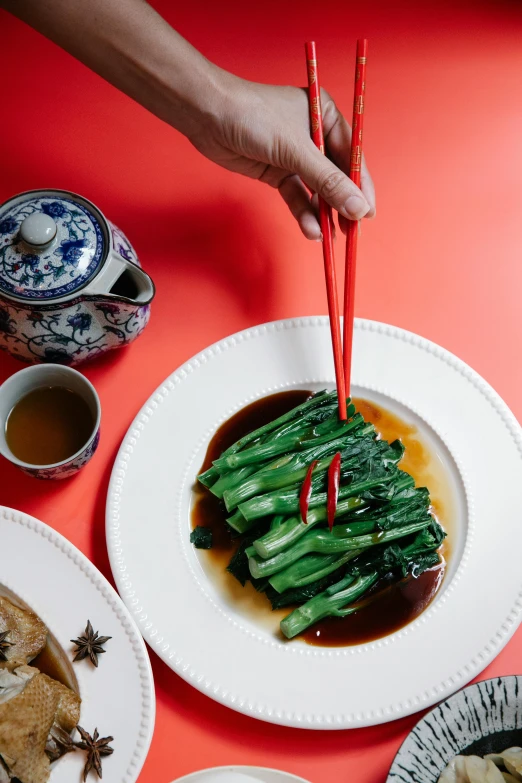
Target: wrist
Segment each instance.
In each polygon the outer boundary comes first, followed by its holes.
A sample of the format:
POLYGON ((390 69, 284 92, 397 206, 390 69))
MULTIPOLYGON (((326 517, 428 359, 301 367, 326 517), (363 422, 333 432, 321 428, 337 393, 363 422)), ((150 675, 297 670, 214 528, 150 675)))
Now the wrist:
POLYGON ((190 66, 184 65, 182 73, 176 72, 173 78, 169 80, 168 93, 168 122, 187 137, 197 146, 197 139, 213 128, 218 131, 223 128, 226 117, 233 112, 241 91, 243 80, 208 61, 197 52, 195 52, 199 62, 193 62, 190 66))
POLYGON ((242 81, 210 62, 172 29, 171 40, 146 63, 139 66, 140 76, 145 81, 144 90, 147 95, 146 101, 142 100, 152 112, 192 140, 203 127, 219 122, 224 106, 229 103, 232 92, 232 81, 242 81))

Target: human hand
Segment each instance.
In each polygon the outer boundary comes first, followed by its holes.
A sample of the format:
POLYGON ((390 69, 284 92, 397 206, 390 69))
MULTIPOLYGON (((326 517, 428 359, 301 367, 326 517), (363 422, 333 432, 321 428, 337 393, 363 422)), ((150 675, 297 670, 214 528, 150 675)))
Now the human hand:
POLYGON ((322 90, 322 106, 326 156, 317 149, 310 137, 308 100, 306 90, 293 87, 257 84, 221 71, 214 101, 210 113, 208 95, 203 97, 205 120, 195 123, 187 135, 196 148, 208 158, 227 169, 253 178, 277 188, 307 239, 321 240, 321 232, 317 215, 317 197, 311 198, 306 186, 323 197, 338 213, 341 229, 346 232, 346 219, 356 220, 375 215, 375 197, 373 183, 363 160, 360 191, 348 176, 352 130, 328 93, 322 90))
POLYGON ((317 216, 317 196, 311 198, 307 189, 322 196, 338 213, 341 229, 346 231, 346 219, 356 220, 375 215, 374 187, 363 160, 361 175, 362 193, 348 177, 351 137, 351 129, 327 93, 322 90, 322 107, 326 154, 322 154, 311 141, 307 92, 296 87, 264 85, 244 80, 219 68, 203 56, 174 30, 143 0, 90 0, 88 14, 85 4, 54 0, 0 0, 0 4, 46 35, 163 120, 186 135, 200 152, 225 168, 262 181, 278 189, 307 238, 320 240, 321 232, 317 216))

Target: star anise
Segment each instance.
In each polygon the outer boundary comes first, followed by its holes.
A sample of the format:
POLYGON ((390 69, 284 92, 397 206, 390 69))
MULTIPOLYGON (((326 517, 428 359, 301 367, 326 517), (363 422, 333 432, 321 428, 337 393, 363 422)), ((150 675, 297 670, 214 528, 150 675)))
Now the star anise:
POLYGON ((87 752, 87 760, 83 772, 83 781, 85 782, 89 773, 93 768, 97 774, 98 778, 102 779, 102 757, 107 756, 112 754, 114 750, 108 743, 113 741, 113 737, 99 738, 99 734, 96 728, 92 736, 79 725, 77 727, 83 741, 75 743, 76 747, 87 752))
POLYGON ((51 762, 55 761, 68 753, 76 750, 75 744, 70 735, 63 729, 59 726, 55 724, 51 728, 46 744, 45 751, 51 762))
POLYGON ((107 636, 98 636, 98 632, 94 632, 93 628, 89 620, 84 635, 70 641, 77 645, 76 655, 72 661, 82 660, 88 656, 95 667, 98 667, 98 655, 107 652, 103 649, 103 645, 113 637, 107 636))
POLYGON ((6 652, 9 647, 13 646, 14 643, 7 641, 7 636, 11 633, 8 629, 7 631, 0 633, 0 661, 6 661, 8 660, 6 652))

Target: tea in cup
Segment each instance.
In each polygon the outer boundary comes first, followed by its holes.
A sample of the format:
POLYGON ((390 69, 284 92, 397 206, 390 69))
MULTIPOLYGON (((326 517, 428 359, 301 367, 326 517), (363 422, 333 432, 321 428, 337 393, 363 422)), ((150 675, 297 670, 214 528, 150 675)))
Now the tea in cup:
POLYGON ((90 460, 96 449, 99 441, 101 410, 99 398, 92 384, 80 373, 72 368, 56 364, 46 364, 27 368, 16 373, 3 383, 0 389, 0 454, 31 476, 43 479, 60 479, 69 477, 77 472, 90 460))

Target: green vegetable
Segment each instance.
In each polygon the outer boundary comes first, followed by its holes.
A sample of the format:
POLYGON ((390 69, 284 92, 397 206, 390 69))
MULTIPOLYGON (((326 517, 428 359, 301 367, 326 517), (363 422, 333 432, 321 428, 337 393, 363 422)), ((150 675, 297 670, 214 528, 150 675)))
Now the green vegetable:
MULTIPOLYGON (((299 495, 300 487, 298 486, 270 493, 258 495, 240 504, 239 509, 244 518, 248 520, 254 520, 272 514, 293 514, 299 512, 299 495)), ((397 480, 397 469, 390 469, 382 472, 375 470, 371 476, 367 476, 367 471, 358 471, 361 475, 366 473, 366 478, 355 479, 350 484, 343 486, 339 493, 339 500, 349 497, 354 498, 354 508, 365 504, 365 500, 361 496, 373 489, 382 488, 382 491, 389 492, 389 487, 384 488, 389 483, 397 480)), ((312 495, 309 505, 310 509, 324 505, 327 498, 327 492, 313 492, 318 489, 319 481, 312 479, 312 495)), ((341 472, 341 481, 345 478, 341 472)), ((324 475, 318 478, 324 479, 324 475)), ((376 500, 378 495, 374 495, 376 500)))
MULTIPOLYGON (((299 516, 289 517, 276 531, 270 531, 255 541, 254 545, 259 556, 266 559, 282 551, 307 533, 310 528, 327 520, 327 514, 326 505, 321 507, 312 509, 308 514, 308 524, 304 524, 299 516)), ((337 524, 347 516, 360 519, 365 509, 358 514, 353 514, 353 500, 349 497, 339 501, 337 506, 336 519, 337 524)), ((414 482, 410 476, 401 472, 403 476, 397 481, 396 492, 399 495, 402 490, 412 489, 414 482)), ((393 504, 393 494, 389 501, 393 504)))
POLYGON ((371 588, 379 579, 378 571, 359 577, 344 589, 332 595, 326 591, 316 596, 294 611, 281 621, 281 630, 286 637, 290 639, 301 633, 311 625, 328 616, 343 617, 352 612, 349 608, 342 610, 346 606, 355 601, 371 588))
MULTIPOLYGON (((239 545, 227 569, 243 586, 249 580, 258 591, 264 592, 274 609, 285 606, 296 607, 281 623, 282 632, 291 639, 325 616, 343 617, 363 609, 367 602, 366 593, 385 575, 398 580, 409 575, 416 576, 439 563, 438 549, 446 533, 431 516, 429 491, 425 488, 417 488, 412 477, 398 467, 405 448, 398 439, 391 443, 378 439, 374 428, 349 403, 347 422, 339 422, 336 392, 321 392, 279 418, 248 434, 224 451, 211 467, 199 476, 199 481, 224 503, 230 514, 227 521, 233 534, 238 535, 239 545), (340 485, 334 526, 331 532, 327 526, 327 473, 333 454, 341 453, 340 485), (301 519, 299 504, 302 483, 313 460, 317 462, 313 475, 306 525, 301 519)), ((190 541, 200 548, 211 547, 211 530, 195 527, 190 541)))
POLYGON ((257 470, 257 466, 251 465, 250 466, 246 466, 219 476, 215 482, 209 488, 211 492, 219 498, 223 498, 225 491, 230 490, 238 486, 257 470))
POLYGON ((341 554, 328 555, 310 554, 306 555, 285 569, 274 575, 268 580, 271 587, 279 593, 309 585, 336 571, 359 554, 361 550, 354 550, 341 554))
POLYGON ((273 609, 277 609, 289 606, 293 606, 304 603, 310 598, 326 589, 328 586, 338 582, 346 570, 342 564, 339 568, 327 575, 317 579, 303 586, 291 587, 285 590, 281 593, 277 592, 269 583, 265 590, 265 594, 270 601, 273 609))
POLYGON ((190 535, 190 541, 197 549, 212 549, 212 541, 213 537, 211 528, 197 525, 192 531, 190 535))
POLYGON ((198 481, 205 487, 209 488, 216 482, 219 477, 219 472, 213 467, 212 467, 206 471, 198 476, 198 481))
POLYGON ((237 532, 241 534, 247 532, 255 524, 256 520, 247 520, 243 515, 240 509, 237 509, 235 513, 231 516, 227 518, 227 524, 237 532))
POLYGON ((380 577, 396 569, 402 577, 413 572, 417 577, 425 570, 434 566, 440 561, 435 551, 429 552, 430 547, 434 550, 439 546, 444 533, 438 524, 439 531, 432 533, 426 530, 409 545, 402 549, 398 547, 390 547, 380 551, 371 562, 358 567, 356 561, 349 568, 348 574, 336 585, 332 585, 323 592, 316 595, 294 611, 281 622, 281 629, 285 636, 290 639, 301 633, 311 625, 328 616, 343 617, 356 611, 352 604, 378 582, 380 577))
POLYGON ((336 414, 317 428, 311 427, 303 427, 277 439, 273 439, 268 442, 222 458, 214 462, 214 466, 218 469, 233 469, 267 460, 290 451, 304 451, 308 449, 328 442, 338 437, 342 437, 349 432, 363 425, 364 421, 362 415, 358 414, 350 421, 340 422, 336 414), (325 423, 330 425, 335 422, 335 429, 331 426, 325 427, 325 423))
POLYGON ((350 551, 365 549, 373 545, 387 542, 410 535, 419 531, 430 524, 432 520, 431 515, 427 514, 406 520, 404 526, 374 533, 354 535, 353 528, 358 524, 350 525, 336 525, 332 531, 326 530, 313 530, 290 548, 270 559, 263 560, 254 556, 249 558, 249 566, 251 574, 255 578, 268 577, 287 567, 309 553, 316 553, 326 555, 337 555, 350 551))
POLYGON ((234 509, 242 502, 257 494, 283 487, 288 487, 301 481, 305 478, 309 464, 315 460, 320 460, 315 470, 316 474, 326 473, 333 455, 340 450, 342 460, 350 458, 354 452, 358 452, 362 448, 361 439, 375 432, 372 424, 366 424, 357 431, 315 446, 303 452, 290 454, 281 457, 277 460, 268 464, 245 481, 224 492, 223 496, 226 506, 229 511, 234 509))
POLYGON ((337 405, 336 396, 336 392, 331 392, 323 391, 314 395, 306 401, 280 417, 246 435, 235 443, 225 450, 221 456, 222 458, 235 453, 254 441, 276 430, 284 424, 292 421, 307 414, 312 409, 316 409, 327 404, 333 407, 337 405))

